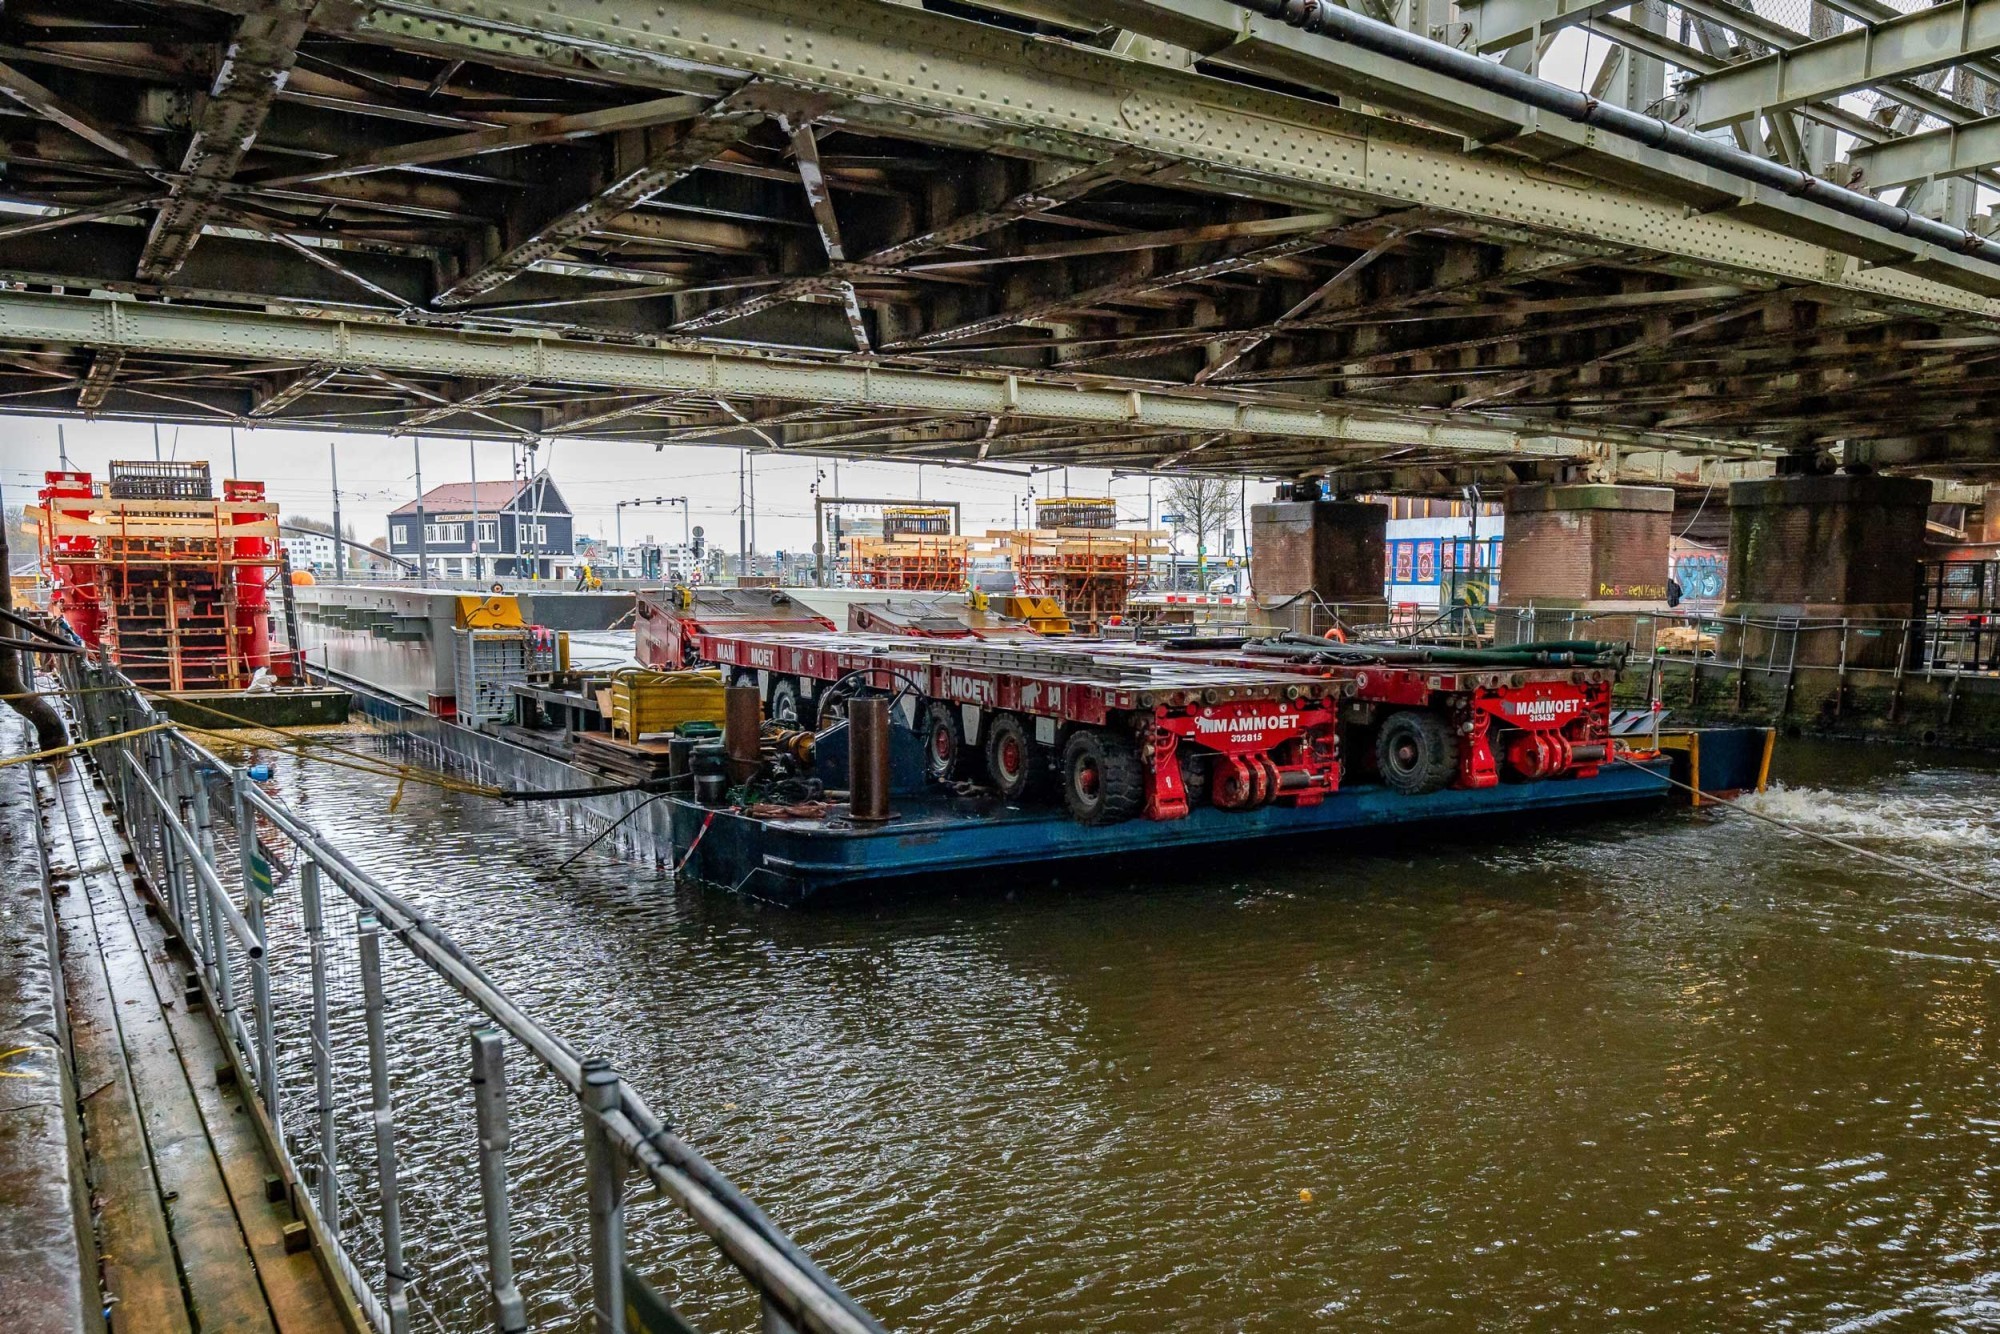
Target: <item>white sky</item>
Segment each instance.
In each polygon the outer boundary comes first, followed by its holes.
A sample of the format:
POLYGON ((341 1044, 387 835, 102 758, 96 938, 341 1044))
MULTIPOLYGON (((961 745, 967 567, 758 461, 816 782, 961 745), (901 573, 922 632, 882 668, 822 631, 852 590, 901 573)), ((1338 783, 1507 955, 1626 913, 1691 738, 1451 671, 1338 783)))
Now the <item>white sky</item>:
MULTIPOLYGON (((578 533, 611 541, 617 501, 658 496, 689 496, 693 524, 704 527, 710 545, 737 550, 737 450, 717 447, 671 446, 657 452, 647 443, 558 440, 542 446, 541 458, 578 517, 578 533)), ((331 520, 330 440, 337 449, 344 521, 365 541, 385 534, 387 513, 416 495, 413 440, 320 431, 237 430, 238 474, 263 481, 284 514, 331 520)), ((1119 498, 1121 518, 1138 524, 1147 518, 1147 480, 1136 476, 1113 481, 1106 470, 1079 468, 1041 472, 1031 480, 940 466, 840 462, 839 493, 902 500, 957 500, 963 505, 963 527, 969 534, 1014 526, 1017 501, 1025 523, 1031 495, 1110 495, 1119 498)), ((807 551, 811 542, 812 484, 823 470, 822 493, 835 495, 832 460, 768 452, 755 455, 757 551, 807 551)), ((8 505, 31 503, 45 471, 59 466, 57 421, 42 418, 0 415, 0 485, 8 505)), ((71 465, 102 476, 109 459, 152 459, 154 433, 145 423, 67 421, 62 426, 71 465)), ((217 479, 230 474, 230 431, 225 427, 161 426, 161 457, 208 461, 217 479)), ((465 437, 420 438, 425 488, 472 477, 465 437)), ((678 506, 625 509, 624 541, 679 542, 684 528, 678 506)), ((503 441, 480 441, 476 446, 479 479, 498 480, 511 476, 513 447, 503 441)), ((1250 504, 1270 497, 1271 486, 1253 481, 1247 490, 1250 504)))

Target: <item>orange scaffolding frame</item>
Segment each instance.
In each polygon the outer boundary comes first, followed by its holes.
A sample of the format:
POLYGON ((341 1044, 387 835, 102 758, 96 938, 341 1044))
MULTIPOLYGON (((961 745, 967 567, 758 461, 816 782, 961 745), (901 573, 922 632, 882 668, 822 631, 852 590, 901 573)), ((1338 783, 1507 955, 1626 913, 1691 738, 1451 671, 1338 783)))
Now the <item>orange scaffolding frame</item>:
POLYGON ((945 592, 963 591, 967 586, 973 544, 970 538, 955 535, 905 532, 886 538, 860 536, 844 539, 850 581, 853 587, 902 591, 945 592))
POLYGON ((1143 581, 1150 558, 1167 553, 1166 535, 1158 530, 1121 531, 1102 528, 1016 530, 996 534, 1012 566, 1017 592, 1054 598, 1071 622, 1090 631, 1126 614, 1132 590, 1143 581))

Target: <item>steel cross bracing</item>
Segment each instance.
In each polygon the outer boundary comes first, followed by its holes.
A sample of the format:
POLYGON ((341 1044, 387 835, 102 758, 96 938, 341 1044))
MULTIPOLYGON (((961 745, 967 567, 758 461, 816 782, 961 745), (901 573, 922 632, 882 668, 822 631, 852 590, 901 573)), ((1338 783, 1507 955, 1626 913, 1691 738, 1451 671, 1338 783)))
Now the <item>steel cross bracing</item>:
MULTIPOLYGON (((338 429, 722 444, 940 462, 1059 461, 1300 476, 1411 490, 1582 473, 1706 484, 1817 447, 1854 462, 1974 475, 2000 461, 1991 363, 2000 356, 2000 270, 1826 212, 1211 0, 989 0, 940 13, 884 0, 285 0, 16 0, 0 12, 0 408, 338 429)), ((1718 0, 1662 11, 1550 0, 1406 1, 1378 13, 1531 63, 1541 35, 1581 22, 1621 43, 1599 83, 1789 153, 1830 155, 1942 201, 1932 176, 1984 179, 1997 83, 1987 80, 1982 0, 1899 18, 1872 0, 1814 10, 1810 35, 1718 0), (1857 67, 1902 114, 1875 116, 1849 106, 1857 67), (1937 60, 1928 18, 1950 10, 1963 66, 1937 60)))

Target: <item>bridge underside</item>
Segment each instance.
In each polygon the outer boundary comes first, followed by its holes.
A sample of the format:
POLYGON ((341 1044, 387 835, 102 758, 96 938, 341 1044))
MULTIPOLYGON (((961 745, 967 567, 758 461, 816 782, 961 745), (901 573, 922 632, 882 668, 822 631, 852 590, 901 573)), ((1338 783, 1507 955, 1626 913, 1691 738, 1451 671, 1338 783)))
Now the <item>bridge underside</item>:
POLYGON ((999 8, 860 0, 296 0, 290 3, 14 0, 1 17, 0 409, 326 429, 727 444, 945 462, 1049 462, 1306 475, 1409 488, 1573 475, 1707 483, 1820 448, 1851 464, 1973 477, 1999 464, 2000 272, 1444 82, 1204 0, 996 0, 999 8))

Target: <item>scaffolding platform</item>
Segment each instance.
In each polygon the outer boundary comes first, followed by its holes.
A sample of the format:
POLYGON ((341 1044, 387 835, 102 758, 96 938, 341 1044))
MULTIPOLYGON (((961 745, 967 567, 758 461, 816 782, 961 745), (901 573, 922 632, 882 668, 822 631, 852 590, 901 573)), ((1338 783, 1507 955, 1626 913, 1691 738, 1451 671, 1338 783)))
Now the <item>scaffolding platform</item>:
POLYGON ((1125 531, 1094 528, 1035 529, 991 532, 1010 563, 1019 594, 1052 598, 1070 622, 1082 632, 1091 633, 1125 618, 1131 596, 1141 586, 1151 559, 1170 554, 1167 534, 1158 530, 1125 531))

